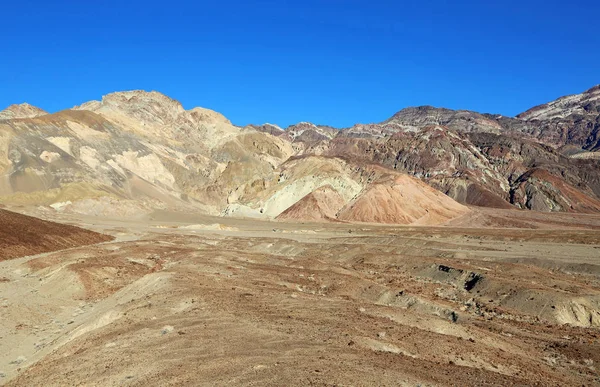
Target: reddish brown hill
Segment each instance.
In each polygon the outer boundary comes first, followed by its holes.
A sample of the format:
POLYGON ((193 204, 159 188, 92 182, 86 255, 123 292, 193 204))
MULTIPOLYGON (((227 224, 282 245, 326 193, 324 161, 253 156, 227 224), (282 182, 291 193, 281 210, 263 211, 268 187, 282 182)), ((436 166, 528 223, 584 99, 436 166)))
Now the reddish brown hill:
POLYGON ((47 221, 0 209, 0 261, 18 257, 37 254, 112 240, 112 237, 76 227, 47 221))
POLYGON ((514 207, 508 202, 496 194, 488 190, 478 183, 473 183, 467 186, 464 200, 459 200, 459 202, 467 203, 475 206, 484 207, 507 209, 513 209, 514 207))
POLYGON ((406 175, 399 175, 374 184, 352 203, 342 210, 338 218, 341 220, 372 223, 405 224, 414 224, 427 225, 440 224, 469 212, 468 208, 458 203, 454 200, 417 179, 406 175))

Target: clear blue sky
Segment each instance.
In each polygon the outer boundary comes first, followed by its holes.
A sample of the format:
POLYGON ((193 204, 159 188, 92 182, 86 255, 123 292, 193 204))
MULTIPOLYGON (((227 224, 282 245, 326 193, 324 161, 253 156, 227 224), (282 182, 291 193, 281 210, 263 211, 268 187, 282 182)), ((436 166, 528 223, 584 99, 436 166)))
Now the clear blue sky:
POLYGON ((220 111, 238 125, 269 122, 284 126, 304 120, 341 127, 360 122, 381 122, 405 106, 430 105, 514 115, 530 107, 566 94, 579 93, 600 82, 600 35, 598 28, 600 1, 584 0, 568 4, 564 1, 398 1, 358 0, 248 1, 74 1, 4 1, 0 7, 0 110, 12 103, 27 102, 53 112, 100 97, 108 92, 134 89, 157 90, 181 101, 186 108, 201 106, 220 111))

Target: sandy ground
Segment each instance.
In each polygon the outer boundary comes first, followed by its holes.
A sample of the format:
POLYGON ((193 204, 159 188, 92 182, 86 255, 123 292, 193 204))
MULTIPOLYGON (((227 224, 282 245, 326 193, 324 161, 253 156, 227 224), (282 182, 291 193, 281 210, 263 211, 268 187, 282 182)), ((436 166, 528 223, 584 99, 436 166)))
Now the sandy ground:
POLYGON ((157 212, 142 220, 115 220, 64 216, 55 220, 114 235, 114 241, 0 262, 0 383, 12 386, 59 385, 259 385, 337 385, 341 386, 452 385, 600 385, 600 217, 496 211, 470 214, 450 227, 393 227, 363 224, 268 222, 157 212), (512 226, 513 222, 530 225, 529 229, 493 228, 489 225, 512 226))

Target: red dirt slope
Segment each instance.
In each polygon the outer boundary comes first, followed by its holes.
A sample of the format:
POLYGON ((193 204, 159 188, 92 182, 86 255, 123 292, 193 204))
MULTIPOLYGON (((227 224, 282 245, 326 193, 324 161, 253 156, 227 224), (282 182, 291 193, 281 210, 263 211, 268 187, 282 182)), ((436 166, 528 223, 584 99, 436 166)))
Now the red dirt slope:
POLYGON ((405 175, 400 175, 372 185, 367 191, 360 195, 356 201, 345 208, 341 211, 338 219, 353 222, 429 225, 441 224, 468 212, 468 208, 458 203, 451 198, 438 191, 419 180, 405 175))
POLYGON ((0 209, 0 261, 18 257, 37 254, 112 240, 112 237, 76 227, 47 221, 0 209))

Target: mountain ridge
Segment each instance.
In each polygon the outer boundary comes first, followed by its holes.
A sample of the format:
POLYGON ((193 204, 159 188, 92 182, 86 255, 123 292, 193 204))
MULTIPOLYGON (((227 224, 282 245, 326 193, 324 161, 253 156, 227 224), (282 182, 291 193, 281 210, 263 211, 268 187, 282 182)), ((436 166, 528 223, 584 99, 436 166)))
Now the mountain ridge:
MULTIPOLYGON (((427 184, 459 203, 474 206, 533 209, 539 211, 600 212, 600 168, 589 140, 588 127, 572 118, 580 111, 577 103, 583 104, 586 122, 595 119, 598 86, 584 94, 562 98, 569 103, 550 103, 538 106, 536 111, 564 106, 571 113, 549 119, 564 126, 574 122, 569 137, 542 119, 528 120, 427 106, 402 109, 380 124, 357 124, 343 130, 304 121, 284 129, 272 124, 237 126, 220 113, 199 107, 185 110, 180 102, 158 92, 137 90, 113 93, 57 113, 44 114, 32 108, 23 112, 27 117, 0 120, 0 169, 4 176, 0 188, 0 202, 51 206, 55 210, 114 216, 117 212, 146 213, 155 208, 174 208, 185 211, 198 211, 216 215, 267 218, 310 216, 311 211, 321 211, 320 220, 333 220, 337 217, 329 208, 373 201, 380 204, 361 212, 346 211, 341 221, 393 221, 413 223, 418 218, 399 215, 408 208, 403 204, 387 205, 389 201, 396 202, 403 196, 395 191, 375 186, 384 174, 417 178, 412 184, 427 184), (398 212, 397 216, 369 218, 366 214, 381 206, 398 212)), ((422 214, 434 209, 433 200, 423 204, 422 214)), ((442 223, 450 218, 436 219, 442 223)))
POLYGON ((20 104, 13 104, 9 106, 5 109, 0 112, 0 120, 16 119, 23 118, 31 118, 43 115, 50 114, 44 110, 25 102, 20 104))

